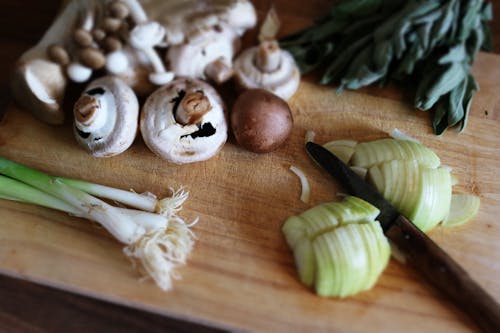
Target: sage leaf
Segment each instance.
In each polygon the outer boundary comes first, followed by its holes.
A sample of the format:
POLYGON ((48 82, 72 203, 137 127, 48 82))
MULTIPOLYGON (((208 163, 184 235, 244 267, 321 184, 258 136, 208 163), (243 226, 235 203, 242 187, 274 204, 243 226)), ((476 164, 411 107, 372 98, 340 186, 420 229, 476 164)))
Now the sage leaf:
POLYGON ((465 128, 473 94, 479 88, 469 70, 479 50, 491 50, 491 34, 488 24, 493 15, 491 1, 483 0, 338 0, 325 16, 306 28, 280 40, 281 45, 292 53, 303 73, 319 67, 322 72, 318 82, 322 84, 338 84, 337 92, 347 89, 356 89, 372 84, 382 85, 392 80, 400 83, 403 88, 415 89, 414 106, 422 110, 434 109, 432 124, 434 132, 439 135, 451 127, 465 128))

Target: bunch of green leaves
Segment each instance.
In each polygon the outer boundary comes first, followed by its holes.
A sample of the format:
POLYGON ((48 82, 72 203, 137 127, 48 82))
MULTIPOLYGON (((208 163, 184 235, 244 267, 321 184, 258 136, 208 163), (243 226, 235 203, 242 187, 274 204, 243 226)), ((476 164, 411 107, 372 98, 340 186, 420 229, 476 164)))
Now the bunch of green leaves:
POLYGON ((322 66, 321 84, 337 83, 339 92, 343 89, 356 89, 375 83, 383 84, 392 79, 412 83, 417 82, 414 105, 421 110, 428 110, 435 107, 433 129, 436 134, 441 134, 449 127, 458 126, 461 131, 465 127, 473 94, 479 87, 469 71, 479 49, 491 50, 490 33, 487 23, 492 19, 491 3, 483 0, 341 0, 334 5, 328 14, 310 27, 280 40, 281 46, 293 54, 302 72, 305 73, 322 66))

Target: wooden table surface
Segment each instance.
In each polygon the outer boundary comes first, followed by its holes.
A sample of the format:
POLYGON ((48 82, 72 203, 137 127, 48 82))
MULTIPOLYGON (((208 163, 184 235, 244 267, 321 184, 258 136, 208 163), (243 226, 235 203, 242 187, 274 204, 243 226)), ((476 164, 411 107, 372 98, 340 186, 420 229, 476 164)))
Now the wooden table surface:
MULTIPOLYGON (((166 331, 187 332, 221 331, 216 328, 197 323, 190 322, 129 307, 114 304, 75 294, 8 276, 0 276, 0 332, 118 332, 162 332, 166 331)), ((7 73, 17 57, 27 48, 37 40, 51 21, 58 8, 58 2, 54 1, 38 2, 0 1, 3 12, 11 15, 0 15, 0 41, 2 48, 0 52, 0 73, 4 73, 0 79, 0 85, 3 93, 8 79, 7 73), (37 15, 30 15, 29 24, 18 24, 25 21, 24 16, 26 8, 37 15), (13 34, 12 29, 17 30, 13 34)), ((493 21, 492 26, 495 50, 500 50, 500 21, 493 21)), ((494 10, 500 16, 500 6, 494 10)))

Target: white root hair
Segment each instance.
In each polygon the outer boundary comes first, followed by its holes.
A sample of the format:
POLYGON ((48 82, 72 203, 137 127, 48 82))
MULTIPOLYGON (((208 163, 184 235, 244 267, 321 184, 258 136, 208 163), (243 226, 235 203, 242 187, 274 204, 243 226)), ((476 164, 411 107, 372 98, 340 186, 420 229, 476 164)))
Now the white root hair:
POLYGON ((168 290, 172 288, 172 280, 181 278, 176 269, 180 266, 185 264, 193 248, 195 236, 186 223, 181 219, 177 217, 173 217, 169 222, 168 227, 158 229, 150 233, 144 235, 136 242, 124 248, 124 254, 136 263, 138 262, 147 275, 152 278, 162 290, 168 290))
POLYGON ((155 212, 168 218, 172 218, 182 209, 182 205, 186 200, 189 196, 189 192, 184 191, 183 186, 177 190, 170 189, 172 192, 172 196, 164 198, 158 201, 155 208, 155 212))

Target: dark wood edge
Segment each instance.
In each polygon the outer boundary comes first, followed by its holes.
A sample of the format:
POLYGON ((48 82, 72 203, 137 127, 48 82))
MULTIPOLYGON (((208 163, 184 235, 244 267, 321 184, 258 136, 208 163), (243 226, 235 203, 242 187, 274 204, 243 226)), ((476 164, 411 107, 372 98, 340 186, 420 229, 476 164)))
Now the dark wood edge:
POLYGON ((221 329, 156 314, 71 293, 0 274, 0 332, 70 332, 75 333, 82 332, 146 332, 150 333, 159 332, 199 332, 204 333, 227 332, 221 329))

